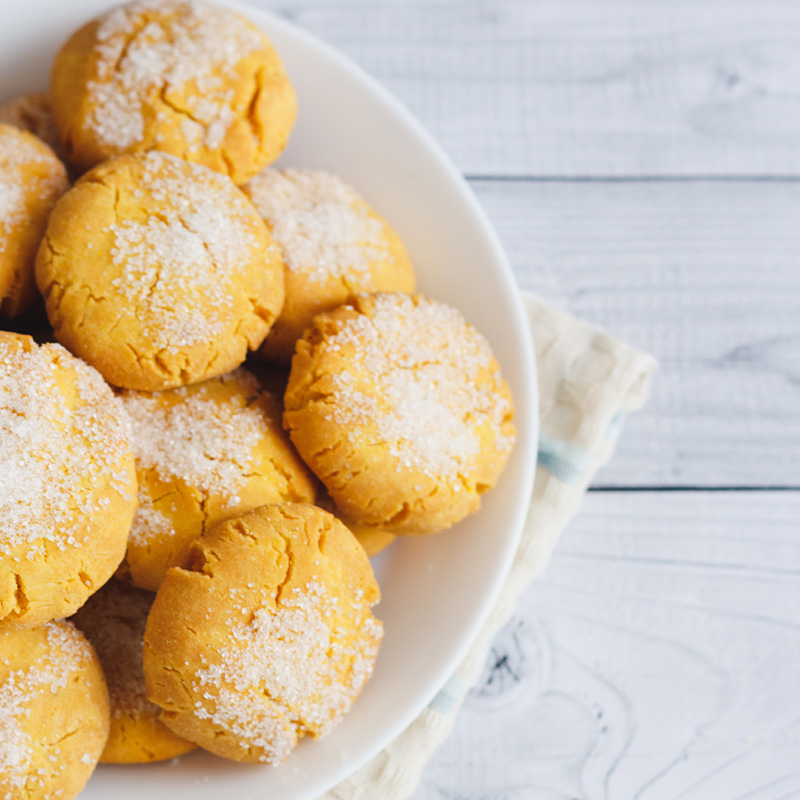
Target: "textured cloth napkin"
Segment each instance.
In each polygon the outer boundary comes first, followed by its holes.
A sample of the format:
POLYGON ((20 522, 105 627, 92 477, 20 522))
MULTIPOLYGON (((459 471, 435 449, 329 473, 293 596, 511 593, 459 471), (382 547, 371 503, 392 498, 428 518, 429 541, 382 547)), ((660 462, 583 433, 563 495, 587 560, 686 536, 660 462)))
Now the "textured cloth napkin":
POLYGON ((538 364, 540 431, 537 467, 533 495, 517 555, 494 608, 457 671, 414 722, 386 748, 347 779, 328 792, 319 800, 405 800, 413 794, 428 758, 451 731, 457 712, 469 688, 475 684, 481 673, 493 635, 509 620, 522 594, 544 568, 561 532, 578 510, 587 487, 597 470, 611 455, 626 414, 642 406, 655 364, 654 358, 548 304, 530 292, 523 292, 538 364))

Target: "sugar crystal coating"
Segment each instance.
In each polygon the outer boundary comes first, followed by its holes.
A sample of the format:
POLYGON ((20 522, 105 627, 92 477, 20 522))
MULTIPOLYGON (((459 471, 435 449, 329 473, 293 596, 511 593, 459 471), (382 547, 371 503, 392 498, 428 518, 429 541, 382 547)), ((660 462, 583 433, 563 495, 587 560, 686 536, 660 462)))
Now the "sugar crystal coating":
POLYGON ((247 20, 228 9, 198 0, 136 0, 108 11, 76 32, 58 54, 53 72, 54 116, 74 163, 85 169, 117 154, 159 149, 229 174, 239 184, 277 157, 285 144, 295 116, 295 97, 278 57, 265 36, 247 20))
POLYGON ((514 440, 511 397, 487 342, 454 308, 426 298, 398 293, 359 294, 350 305, 318 316, 298 346, 286 395, 285 423, 299 451, 320 478, 347 519, 409 533, 426 532, 451 524, 478 507, 478 495, 493 485, 507 459, 514 440))
POLYGON ((268 230, 246 197, 224 175, 164 153, 153 152, 138 156, 124 156, 102 164, 84 176, 55 208, 37 259, 37 279, 58 339, 94 366, 113 384, 149 391, 196 382, 233 369, 243 361, 248 349, 259 346, 283 303, 283 267, 268 230))
POLYGON ((380 597, 366 554, 346 527, 321 509, 305 504, 277 504, 262 507, 214 526, 192 546, 183 568, 170 570, 159 590, 146 628, 144 659, 149 697, 165 709, 161 719, 178 733, 227 758, 276 764, 284 761, 301 736, 323 737, 351 706, 372 671, 383 630, 369 609, 380 597))

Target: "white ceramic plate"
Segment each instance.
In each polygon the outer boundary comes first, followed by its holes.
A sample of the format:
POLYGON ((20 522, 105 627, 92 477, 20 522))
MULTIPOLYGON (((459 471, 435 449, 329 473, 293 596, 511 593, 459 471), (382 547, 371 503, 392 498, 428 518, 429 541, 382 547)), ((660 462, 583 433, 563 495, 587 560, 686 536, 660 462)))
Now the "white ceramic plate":
MULTIPOLYGON (((454 305, 488 337, 514 395, 519 442, 498 486, 484 497, 483 509, 452 529, 429 537, 401 540, 374 561, 384 598, 376 610, 387 632, 373 677, 347 718, 322 741, 305 740, 285 764, 277 768, 235 764, 198 751, 169 763, 130 767, 99 767, 80 800, 137 800, 148 797, 176 800, 302 800, 315 797, 351 773, 401 732, 435 695, 455 669, 486 616, 511 564, 528 506, 534 471, 538 421, 535 368, 524 315, 512 273, 486 218, 460 175, 420 125, 379 85, 334 50, 286 22, 241 3, 237 7, 267 33, 279 51, 299 95, 299 120, 280 164, 326 168, 347 178, 392 223, 404 240, 417 270, 419 291, 454 305)), ((0 101, 46 87, 53 55, 70 32, 109 5, 105 0, 26 0, 4 4, 0 38, 0 101)))

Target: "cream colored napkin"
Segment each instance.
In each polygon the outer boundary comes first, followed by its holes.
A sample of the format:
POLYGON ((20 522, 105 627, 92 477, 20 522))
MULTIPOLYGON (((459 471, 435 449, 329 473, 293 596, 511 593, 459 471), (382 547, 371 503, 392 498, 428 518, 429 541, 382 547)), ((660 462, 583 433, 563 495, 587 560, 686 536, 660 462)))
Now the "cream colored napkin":
POLYGON ((428 706, 400 736, 354 774, 325 794, 319 800, 405 800, 413 794, 428 759, 450 732, 464 696, 480 676, 493 635, 509 620, 523 592, 544 568, 560 534, 578 510, 587 487, 599 467, 609 459, 626 414, 642 406, 656 361, 650 356, 549 304, 530 292, 522 292, 536 351, 539 375, 540 434, 538 458, 533 496, 519 549, 497 603, 457 671, 428 706))

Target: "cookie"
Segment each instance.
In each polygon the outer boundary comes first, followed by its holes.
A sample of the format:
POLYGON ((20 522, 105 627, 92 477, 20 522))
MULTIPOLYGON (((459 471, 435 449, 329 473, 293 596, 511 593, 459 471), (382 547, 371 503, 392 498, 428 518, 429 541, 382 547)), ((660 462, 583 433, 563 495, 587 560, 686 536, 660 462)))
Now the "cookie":
POLYGON ((128 416, 99 374, 57 344, 37 345, 30 337, 0 332, 0 572, 0 628, 33 627, 73 613, 100 586, 107 581, 122 560, 136 503, 137 487, 128 416))
POLYGON ((109 699, 104 677, 96 654, 84 637, 70 622, 51 622, 33 630, 0 630, 0 796, 6 800, 45 800, 52 798, 71 800, 79 794, 96 766, 109 731, 109 699))
POLYGON ((195 745, 177 736, 158 720, 159 708, 147 700, 142 660, 143 640, 146 620, 155 595, 112 579, 88 600, 71 619, 96 649, 107 682, 110 700, 110 727, 108 739, 100 757, 100 763, 141 763, 169 759, 194 749, 195 745))
POLYGON ((52 115, 52 109, 49 96, 45 93, 29 93, 21 96, 0 106, 0 123, 9 124, 17 128, 34 134, 52 149, 59 159, 62 159, 61 145, 52 115))
POLYGON ((316 495, 316 481, 298 455, 281 425, 282 405, 276 396, 264 391, 252 374, 241 368, 225 376, 188 387, 151 394, 127 391, 119 395, 132 420, 139 489, 139 506, 133 521, 127 552, 119 574, 138 586, 155 592, 169 567, 181 562, 190 544, 207 528, 221 520, 267 503, 286 501, 311 502, 316 495))
POLYGON ((51 91, 54 119, 70 161, 81 172, 120 154, 161 150, 225 173, 239 185, 276 159, 286 144, 296 116, 296 96, 275 49, 260 30, 231 10, 192 0, 139 0, 104 13, 73 34, 58 53, 52 70, 51 91))
POLYGON ((280 247, 285 269, 285 302, 282 312, 259 351, 266 358, 288 361, 293 354, 295 344, 316 313, 334 308, 343 303, 354 293, 365 291, 414 291, 414 270, 401 240, 385 220, 344 180, 328 172, 306 169, 279 169, 267 168, 251 179, 243 188, 267 223, 276 243, 280 247))
POLYGON ((247 198, 224 175, 164 153, 153 152, 139 156, 124 156, 105 163, 83 176, 55 207, 36 260, 36 276, 57 340, 96 368, 115 386, 151 391, 197 382, 232 370, 243 362, 248 350, 260 345, 283 303, 283 265, 265 225, 247 198))
POLYGON ((145 631, 144 665, 149 698, 163 708, 162 719, 173 731, 228 759, 276 764, 286 759, 301 736, 322 737, 350 707, 372 671, 383 629, 369 609, 380 597, 366 554, 351 534, 335 517, 312 505, 282 504, 265 506, 214 526, 192 545, 183 567, 170 569, 157 594, 145 631))
POLYGON ((31 307, 38 295, 34 278, 34 260, 50 214, 57 200, 69 187, 65 168, 50 148, 34 135, 12 125, 0 123, 0 317, 15 317, 31 307))
POLYGON ((284 423, 301 456, 322 481, 345 519, 403 534, 427 534, 451 526, 479 507, 481 494, 495 484, 509 456, 514 439, 511 395, 486 340, 453 308, 427 298, 396 293, 360 294, 345 306, 318 315, 297 345, 285 397, 284 423))

